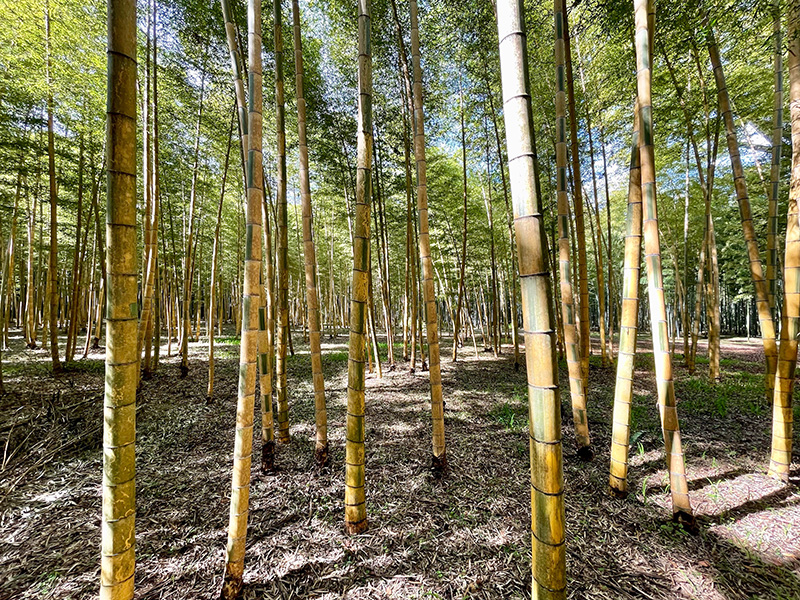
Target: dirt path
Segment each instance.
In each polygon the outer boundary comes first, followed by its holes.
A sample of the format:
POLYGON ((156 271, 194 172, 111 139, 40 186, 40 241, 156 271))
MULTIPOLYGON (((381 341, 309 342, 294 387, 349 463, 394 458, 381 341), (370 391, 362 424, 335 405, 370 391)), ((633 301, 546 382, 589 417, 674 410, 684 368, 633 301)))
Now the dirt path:
MULTIPOLYGON (((289 361, 292 444, 279 447, 277 475, 254 474, 244 598, 455 598, 528 598, 530 594, 530 522, 525 375, 512 369, 508 347, 499 359, 465 348, 457 366, 446 359, 443 366, 449 474, 439 482, 429 476, 430 432, 427 374, 400 368, 380 379, 369 376, 367 400, 367 483, 369 532, 348 538, 342 527, 346 337, 325 344, 324 355, 333 467, 322 472, 313 467, 313 402, 308 351, 296 338, 297 355, 289 361)), ((727 340, 723 346, 724 381, 717 387, 677 366, 676 377, 692 500, 701 523, 700 535, 691 536, 671 525, 658 415, 653 395, 652 354, 638 357, 629 499, 620 501, 606 495, 608 453, 614 373, 593 357, 590 378, 590 427, 598 456, 589 465, 577 461, 567 392, 562 394, 567 515, 569 599, 688 598, 711 600, 800 598, 800 493, 795 485, 783 486, 762 476, 768 458, 770 410, 760 393, 759 345, 727 340)), ((0 490, 0 599, 94 598, 98 589, 103 355, 99 351, 57 379, 48 374, 46 352, 23 352, 18 337, 3 360, 9 394, 0 399, 0 445, 5 449, 0 490)), ((204 347, 193 345, 190 377, 180 381, 175 358, 166 361, 152 380, 143 382, 138 409, 137 466, 137 599, 214 599, 223 567, 234 428, 237 346, 228 339, 218 346, 217 397, 205 399, 206 371, 204 347)))

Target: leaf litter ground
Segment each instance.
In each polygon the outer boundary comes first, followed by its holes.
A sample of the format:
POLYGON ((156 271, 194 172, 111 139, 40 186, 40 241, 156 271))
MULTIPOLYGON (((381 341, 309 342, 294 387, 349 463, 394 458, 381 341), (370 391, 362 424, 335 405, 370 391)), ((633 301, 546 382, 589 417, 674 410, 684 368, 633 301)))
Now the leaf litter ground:
MULTIPOLYGON (((430 476, 430 416, 427 372, 411 373, 403 359, 381 379, 368 375, 366 450, 369 531, 353 538, 343 534, 343 473, 347 354, 345 335, 323 345, 333 466, 320 470, 313 464, 313 401, 308 350, 297 335, 295 356, 289 359, 291 444, 278 446, 277 473, 263 475, 254 467, 244 598, 397 599, 530 598, 530 508, 525 374, 514 370, 510 346, 498 357, 465 346, 457 364, 443 360, 449 471, 440 481, 430 476)), ((569 593, 570 599, 800 599, 800 495, 795 462, 792 483, 782 486, 763 475, 769 454, 770 409, 761 391, 763 355, 757 343, 727 339, 723 345, 723 382, 713 386, 703 373, 691 377, 676 357, 676 385, 692 500, 700 525, 699 535, 689 535, 672 523, 648 341, 637 358, 629 498, 620 501, 606 494, 614 370, 601 367, 596 343, 590 375, 589 417, 596 458, 589 464, 577 459, 568 392, 562 392, 569 593)), ((52 378, 46 350, 26 351, 18 335, 4 357, 7 394, 0 399, 0 445, 3 451, 0 491, 0 600, 94 598, 98 591, 103 350, 71 365, 63 376, 52 378)), ((137 468, 137 599, 216 599, 224 561, 236 397, 238 344, 230 337, 217 343, 217 387, 214 399, 206 399, 207 364, 205 344, 192 344, 189 378, 178 379, 178 359, 165 359, 153 379, 142 383, 138 407, 137 468)))

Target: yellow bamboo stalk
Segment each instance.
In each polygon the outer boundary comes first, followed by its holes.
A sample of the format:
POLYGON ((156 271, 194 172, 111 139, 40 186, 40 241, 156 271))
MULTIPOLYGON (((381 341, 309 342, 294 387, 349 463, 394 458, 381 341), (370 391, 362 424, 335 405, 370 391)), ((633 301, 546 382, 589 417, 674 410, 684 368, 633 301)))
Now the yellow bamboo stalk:
POLYGON ((784 293, 778 366, 773 403, 772 449, 768 474, 773 478, 788 482, 792 456, 793 416, 793 394, 800 328, 800 229, 798 201, 800 197, 800 54, 800 1, 790 0, 788 8, 788 50, 790 114, 792 137, 792 167, 785 240, 784 279, 784 293))
POLYGON ((365 452, 364 442, 365 374, 365 342, 367 330, 367 307, 369 288, 370 213, 372 150, 372 76, 370 0, 358 0, 358 146, 353 251, 354 261, 351 298, 346 429, 345 514, 345 529, 349 534, 362 533, 367 527, 365 495, 365 452))
POLYGON ((520 277, 529 402, 532 523, 532 597, 536 600, 563 600, 566 596, 564 511, 561 430, 555 324, 547 243, 538 175, 538 162, 533 134, 523 0, 498 0, 497 5, 497 18, 509 171, 513 203, 520 277))
POLYGON ((586 392, 582 375, 581 355, 573 295, 573 288, 571 278, 572 272, 570 256, 570 210, 567 189, 567 160, 568 160, 566 115, 567 107, 564 26, 565 0, 555 0, 554 6, 555 28, 555 64, 557 88, 555 97, 556 117, 556 165, 557 169, 558 249, 561 300, 566 359, 567 363, 574 424, 579 457, 583 460, 591 460, 594 454, 590 442, 587 413, 586 392))
POLYGON ((639 142, 641 173, 643 232, 648 281, 648 290, 651 319, 651 326, 660 415, 670 481, 674 520, 694 528, 694 519, 689 499, 677 412, 672 371, 672 358, 669 347, 665 298, 664 292, 657 210, 651 84, 652 39, 654 31, 654 0, 634 0, 636 36, 637 88, 639 106, 640 132, 639 142))
POLYGON ((434 472, 442 473, 447 467, 444 425, 444 406, 442 390, 437 313, 434 283, 434 272, 431 254, 429 237, 425 137, 422 78, 417 6, 416 0, 410 0, 411 26, 411 46, 413 71, 414 137, 414 151, 417 169, 417 198, 419 217, 419 246, 423 280, 422 285, 425 305, 426 331, 428 345, 432 419, 433 423, 432 442, 433 449, 432 464, 434 472))
POLYGON ((768 287, 761 260, 752 215, 744 171, 741 161, 729 95, 727 89, 719 51, 713 32, 706 16, 703 23, 707 30, 707 44, 716 83, 719 108, 725 124, 727 141, 744 238, 747 248, 751 277, 755 290, 756 302, 766 361, 766 372, 765 381, 767 397, 771 398, 774 390, 778 353, 773 316, 770 309, 768 287))
POLYGON ((639 300, 639 289, 641 265, 642 214, 641 172, 639 154, 639 107, 637 102, 635 106, 629 181, 626 230, 624 255, 622 299, 622 310, 620 324, 620 336, 615 387, 609 483, 612 494, 623 497, 628 495, 627 480, 631 407, 633 400, 633 380, 638 328, 639 300))
POLYGON ((298 121, 299 167, 300 194, 302 203, 303 248, 305 270, 307 314, 315 406, 316 433, 315 452, 315 459, 318 465, 324 466, 328 461, 327 417, 324 380, 321 356, 321 338, 319 298, 317 287, 316 256, 313 235, 313 218, 309 171, 309 162, 306 135, 306 106, 303 90, 303 63, 299 5, 298 0, 292 0, 294 52, 295 56, 296 90, 298 121))
POLYGON ((248 125, 247 194, 245 213, 246 225, 240 351, 238 392, 231 495, 225 571, 221 594, 222 600, 232 600, 238 596, 242 587, 249 504, 257 363, 258 311, 261 291, 260 278, 262 253, 261 242, 262 227, 261 208, 263 197, 262 126, 262 61, 261 3, 257 0, 248 0, 248 38, 250 95, 248 125))
POLYGON ((138 380, 137 331, 138 326, 136 236, 136 104, 137 50, 136 3, 132 0, 112 0, 108 6, 107 149, 107 270, 108 292, 106 323, 106 377, 104 406, 100 600, 129 600, 133 598, 135 561, 135 450, 136 388, 138 380))

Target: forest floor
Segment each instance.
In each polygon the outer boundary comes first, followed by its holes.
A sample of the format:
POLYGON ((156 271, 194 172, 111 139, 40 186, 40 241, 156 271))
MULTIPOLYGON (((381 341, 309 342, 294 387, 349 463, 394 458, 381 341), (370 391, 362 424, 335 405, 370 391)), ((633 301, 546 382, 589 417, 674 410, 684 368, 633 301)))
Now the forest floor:
MULTIPOLYGON (((347 338, 326 339, 323 352, 333 466, 320 471, 313 464, 313 400, 308 349, 296 335, 295 355, 288 360, 292 443, 278 447, 277 474, 253 473, 244 598, 287 599, 526 598, 530 596, 530 506, 525 369, 514 370, 511 348, 504 345, 501 357, 465 346, 456 365, 449 360, 449 339, 442 345, 449 473, 439 481, 430 475, 431 433, 427 372, 410 373, 404 360, 381 379, 368 375, 366 444, 368 532, 351 538, 343 533, 343 466, 347 338)), ((597 455, 592 463, 580 462, 576 454, 568 392, 562 392, 569 599, 800 599, 800 495, 797 462, 789 486, 765 477, 770 443, 770 409, 763 396, 762 354, 758 340, 727 339, 722 348, 723 382, 710 385, 701 356, 698 375, 690 376, 677 358, 675 376, 691 497, 701 527, 693 536, 672 523, 648 340, 637 358, 629 498, 610 498, 607 488, 614 369, 601 367, 596 344, 590 372, 589 421, 597 455)), ((3 359, 7 394, 0 399, 0 600, 96 598, 99 577, 101 440, 104 355, 101 350, 68 366, 66 373, 53 379, 46 350, 26 351, 18 334, 3 359)), ((215 599, 224 563, 236 397, 238 341, 231 337, 218 340, 216 396, 206 400, 206 345, 192 344, 189 378, 178 379, 178 358, 165 359, 152 380, 142 382, 138 408, 137 465, 137 599, 215 599)), ((562 363, 562 390, 566 390, 566 368, 562 363)))

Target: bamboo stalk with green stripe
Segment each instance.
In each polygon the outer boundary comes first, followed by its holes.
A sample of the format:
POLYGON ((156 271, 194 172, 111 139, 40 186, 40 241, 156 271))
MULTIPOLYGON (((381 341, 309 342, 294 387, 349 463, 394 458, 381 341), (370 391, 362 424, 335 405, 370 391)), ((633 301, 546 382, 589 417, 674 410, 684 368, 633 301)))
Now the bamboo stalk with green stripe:
POLYGON ((634 0, 637 80, 637 91, 639 106, 639 138, 643 231, 653 347, 659 408, 672 496, 673 519, 689 527, 694 528, 694 518, 689 499, 674 388, 672 357, 670 352, 658 225, 651 89, 651 73, 652 41, 654 30, 654 0, 634 0))
POLYGON ((792 457, 793 415, 793 394, 800 328, 800 227, 798 202, 800 198, 800 37, 800 1, 790 0, 788 8, 788 32, 789 50, 788 55, 789 77, 790 114, 792 138, 792 168, 789 194, 785 243, 784 274, 784 289, 780 347, 773 406, 771 458, 768 474, 772 477, 788 483, 792 457))
POLYGON ((532 597, 536 600, 563 600, 566 596, 564 512, 561 429, 555 323, 547 241, 539 183, 538 162, 533 132, 523 0, 498 0, 497 17, 509 170, 509 180, 511 184, 521 290, 529 402, 532 527, 532 597))

